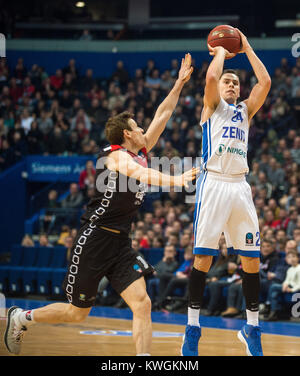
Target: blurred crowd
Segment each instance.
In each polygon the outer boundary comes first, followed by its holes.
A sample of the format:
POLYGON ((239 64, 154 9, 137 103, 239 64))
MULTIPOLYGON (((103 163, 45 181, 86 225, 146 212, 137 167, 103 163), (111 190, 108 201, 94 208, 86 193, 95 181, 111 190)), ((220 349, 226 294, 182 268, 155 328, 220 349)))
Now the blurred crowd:
MULTIPOLYGON (((100 147, 107 145, 104 135, 105 122, 109 117, 125 110, 134 113, 137 124, 147 129, 157 108, 173 86, 179 70, 179 60, 171 60, 169 69, 161 72, 153 60, 136 70, 134 76, 130 76, 123 61, 118 61, 113 74, 109 79, 100 79, 94 76, 92 69, 81 72, 73 58, 66 67, 58 68, 54 75, 49 75, 38 63, 29 68, 21 57, 14 69, 10 70, 5 59, 0 59, 0 172, 21 160, 26 155, 36 154, 49 155, 86 155, 96 157, 100 147)), ((267 99, 251 123, 249 138, 248 160, 250 171, 247 179, 251 187, 260 225, 262 254, 261 258, 262 286, 264 312, 271 316, 279 310, 271 307, 271 296, 269 290, 274 283, 282 285, 287 277, 288 267, 278 280, 273 275, 280 264, 294 267, 288 252, 298 256, 300 252, 300 194, 299 189, 300 169, 300 57, 291 67, 286 58, 282 58, 272 78, 272 87, 267 99)), ((155 276, 156 280, 148 283, 156 307, 173 309, 166 298, 178 289, 184 302, 185 286, 192 261, 193 233, 193 205, 186 203, 184 192, 167 192, 149 193, 144 205, 132 227, 131 235, 134 249, 164 248, 164 262, 175 261, 173 266, 155 276), (186 263, 182 270, 178 264, 178 250, 183 250, 186 263)), ((202 132, 199 124, 203 102, 203 93, 208 62, 194 62, 195 68, 191 79, 182 90, 177 107, 171 117, 161 138, 149 156, 188 157, 196 158, 201 155, 202 132)), ((57 234, 59 243, 71 242, 75 234, 79 216, 93 193, 95 169, 93 161, 89 160, 78 181, 71 184, 69 193, 61 200, 55 191, 49 192, 49 200, 45 213, 40 219, 40 230, 46 238, 51 234, 57 234)), ((224 240, 220 237, 220 256, 215 262, 208 277, 207 292, 208 314, 238 315, 242 310, 239 257, 227 255, 224 240), (231 300, 223 311, 217 307, 223 288, 227 288, 231 300)), ((253 72, 240 70, 241 100, 246 99, 256 81, 253 72)))

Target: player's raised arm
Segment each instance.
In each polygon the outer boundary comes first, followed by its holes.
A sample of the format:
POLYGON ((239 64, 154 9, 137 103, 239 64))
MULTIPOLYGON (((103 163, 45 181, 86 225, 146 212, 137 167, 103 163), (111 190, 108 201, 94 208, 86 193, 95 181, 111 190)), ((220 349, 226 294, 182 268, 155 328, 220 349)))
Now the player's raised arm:
POLYGON ((191 65, 191 54, 186 54, 184 59, 182 59, 181 66, 176 82, 172 89, 168 95, 158 108, 152 121, 145 135, 146 141, 146 148, 148 152, 151 150, 158 140, 161 134, 164 130, 167 122, 170 118, 176 106, 182 89, 184 85, 190 78, 193 71, 193 67, 191 65))
POLYGON ((214 48, 208 45, 209 53, 214 57, 208 68, 206 76, 206 83, 204 95, 204 107, 208 107, 210 110, 214 111, 218 105, 220 101, 220 95, 218 87, 219 81, 223 71, 225 57, 229 58, 235 56, 235 54, 229 53, 227 50, 220 46, 214 47, 214 48))
POLYGON ((267 96, 271 86, 271 79, 264 65, 254 52, 245 35, 241 31, 237 29, 241 36, 242 43, 242 47, 240 53, 244 53, 246 54, 255 74, 258 81, 256 85, 253 88, 248 99, 244 101, 247 105, 248 109, 248 114, 249 120, 253 117, 263 104, 267 96))
POLYGON ((119 151, 115 151, 110 153, 107 159, 106 164, 109 170, 116 171, 120 172, 122 174, 135 179, 139 181, 150 185, 163 186, 187 186, 188 182, 193 180, 197 177, 195 176, 200 172, 200 168, 193 168, 180 175, 175 176, 171 176, 150 168, 146 168, 136 163, 126 152, 119 151))

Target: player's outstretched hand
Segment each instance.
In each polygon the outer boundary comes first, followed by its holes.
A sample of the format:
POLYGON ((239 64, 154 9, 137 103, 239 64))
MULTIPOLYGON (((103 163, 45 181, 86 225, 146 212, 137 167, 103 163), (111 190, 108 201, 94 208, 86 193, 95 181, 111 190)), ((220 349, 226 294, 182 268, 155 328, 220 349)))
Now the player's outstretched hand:
POLYGON ((208 44, 207 46, 208 46, 209 53, 211 56, 215 56, 218 52, 224 50, 225 52, 225 58, 228 59, 232 58, 236 56, 236 53, 231 53, 227 50, 224 47, 220 46, 213 47, 208 44))
POLYGON ((197 174, 199 174, 200 170, 200 167, 195 167, 191 169, 182 174, 183 175, 178 176, 178 183, 175 185, 181 186, 185 186, 187 189, 188 187, 188 183, 196 178, 197 174))
POLYGON ((186 53, 188 54, 185 54, 185 58, 182 58, 181 65, 178 76, 178 79, 182 81, 184 83, 188 82, 190 78, 193 71, 193 67, 191 65, 192 59, 190 53, 186 53))
POLYGON ((240 49, 239 53, 244 53, 248 50, 246 49, 250 49, 252 48, 248 41, 247 37, 237 28, 235 28, 239 33, 241 37, 241 51, 240 49))

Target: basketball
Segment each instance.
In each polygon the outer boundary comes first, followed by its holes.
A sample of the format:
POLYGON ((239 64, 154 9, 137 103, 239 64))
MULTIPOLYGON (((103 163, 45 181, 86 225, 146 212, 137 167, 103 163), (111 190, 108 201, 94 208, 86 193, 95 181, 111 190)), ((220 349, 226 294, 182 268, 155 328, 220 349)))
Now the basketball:
POLYGON ((229 25, 220 25, 212 29, 209 34, 207 39, 207 43, 212 47, 223 46, 229 53, 238 53, 241 48, 241 38, 239 32, 233 27, 229 25))

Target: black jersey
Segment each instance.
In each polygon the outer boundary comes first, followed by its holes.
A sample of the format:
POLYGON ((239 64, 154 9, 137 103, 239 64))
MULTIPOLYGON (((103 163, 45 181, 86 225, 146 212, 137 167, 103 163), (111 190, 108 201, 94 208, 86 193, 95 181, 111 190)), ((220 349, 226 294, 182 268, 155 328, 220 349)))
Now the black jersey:
POLYGON ((96 165, 95 186, 95 193, 88 203, 86 212, 82 215, 81 220, 82 224, 87 222, 91 222, 96 226, 105 226, 109 228, 121 231, 123 233, 129 233, 131 228, 131 223, 143 201, 148 186, 145 184, 117 172, 109 170, 105 165, 105 160, 108 154, 115 150, 120 150, 131 155, 134 161, 147 168, 147 153, 145 148, 141 149, 138 155, 132 153, 118 145, 110 145, 102 150, 99 154, 96 165))

